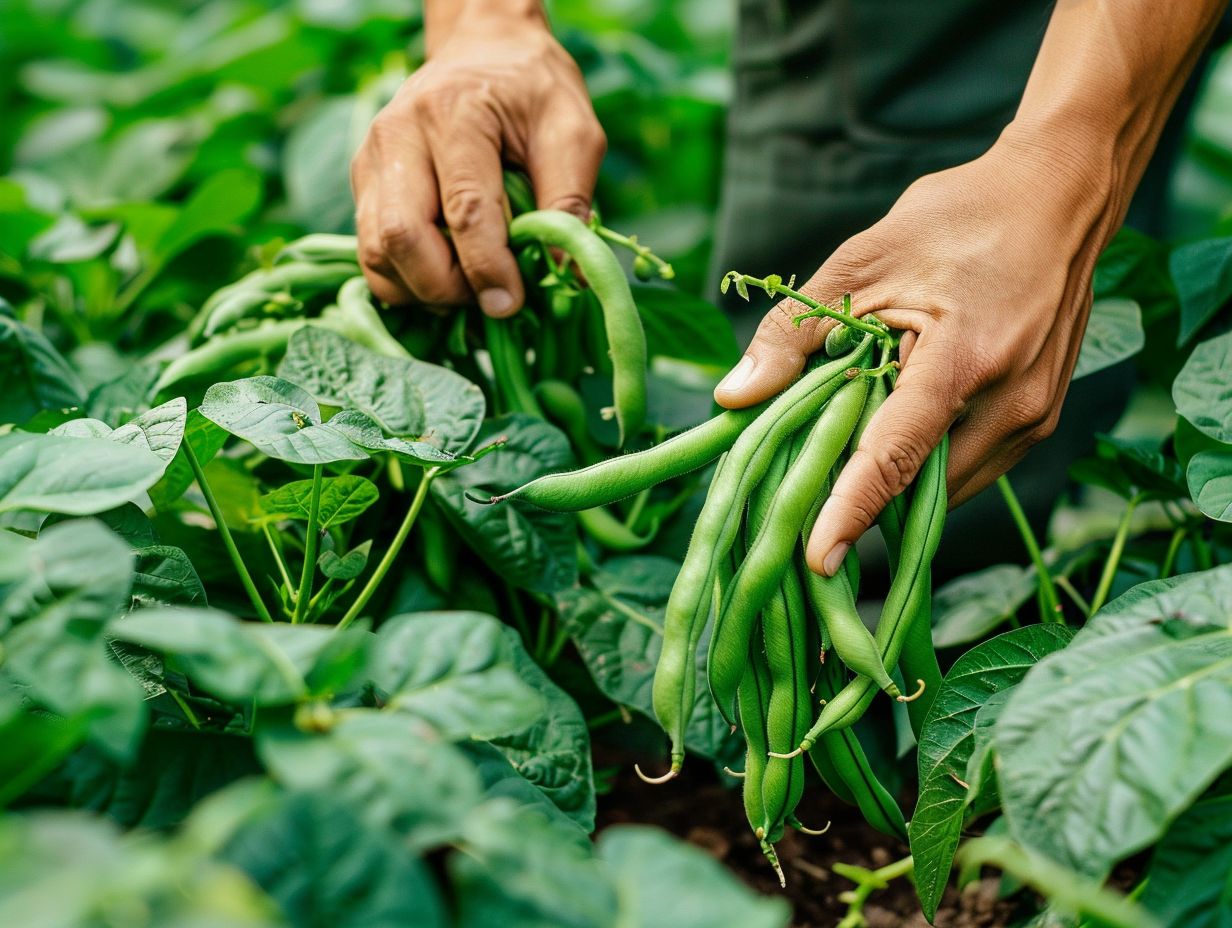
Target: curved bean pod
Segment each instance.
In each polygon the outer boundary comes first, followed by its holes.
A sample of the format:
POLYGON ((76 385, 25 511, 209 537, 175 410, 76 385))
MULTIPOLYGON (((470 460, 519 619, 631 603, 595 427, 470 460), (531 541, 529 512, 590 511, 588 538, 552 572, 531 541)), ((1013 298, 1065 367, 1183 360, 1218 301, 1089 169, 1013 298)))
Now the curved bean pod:
POLYGON ((641 320, 623 269, 609 247, 577 217, 562 211, 541 210, 524 213, 513 219, 509 227, 510 242, 513 247, 535 241, 563 249, 580 268, 603 310, 604 323, 613 363, 613 390, 615 413, 619 427, 621 444, 636 435, 644 421, 646 410, 647 347, 641 320))

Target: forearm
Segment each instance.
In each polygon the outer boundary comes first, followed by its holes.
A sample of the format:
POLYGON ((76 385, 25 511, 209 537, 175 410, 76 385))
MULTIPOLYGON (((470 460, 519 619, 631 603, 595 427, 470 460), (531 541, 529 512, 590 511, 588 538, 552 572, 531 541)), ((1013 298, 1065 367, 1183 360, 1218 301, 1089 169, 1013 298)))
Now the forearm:
POLYGON ((1017 114, 1006 135, 1017 143, 1040 144, 1051 154, 1050 169, 1074 178, 1103 201, 1101 225, 1109 236, 1121 222, 1131 197, 1156 146, 1165 122, 1228 0, 1190 0, 1162 5, 1156 0, 1058 0, 1017 114))
POLYGON ((425 37, 427 52, 429 57, 452 35, 461 22, 472 26, 489 24, 501 30, 517 29, 528 26, 535 28, 547 28, 547 18, 541 0, 426 0, 424 11, 425 37))

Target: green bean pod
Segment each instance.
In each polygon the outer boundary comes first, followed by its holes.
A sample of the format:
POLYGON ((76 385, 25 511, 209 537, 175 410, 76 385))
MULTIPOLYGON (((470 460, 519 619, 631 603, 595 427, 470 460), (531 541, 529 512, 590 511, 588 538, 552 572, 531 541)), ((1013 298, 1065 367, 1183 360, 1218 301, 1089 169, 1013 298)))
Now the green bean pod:
POLYGON ((653 541, 660 525, 654 520, 645 534, 639 535, 605 508, 596 508, 579 512, 578 517, 584 531, 602 547, 608 550, 618 552, 628 552, 638 550, 653 541))
POLYGON ((710 595, 718 559, 725 558, 740 531, 745 500, 768 469, 779 446, 815 415, 840 386, 851 381, 850 372, 866 361, 872 341, 869 336, 852 355, 815 368, 779 396, 742 433, 728 453, 723 470, 715 476, 694 529, 681 570, 671 592, 665 613, 664 640, 654 679, 652 698, 656 716, 672 741, 671 775, 682 767, 684 755, 684 733, 695 702, 696 649, 711 609, 710 595))
POLYGON ((762 787, 767 764, 769 746, 766 723, 771 690, 770 672, 762 636, 759 629, 750 642, 746 671, 740 685, 739 704, 741 723, 747 745, 746 763, 742 785, 743 804, 748 822, 760 842, 764 852, 778 870, 777 859, 771 843, 764 833, 765 810, 762 787))
MULTIPOLYGON (((892 581, 874 637, 880 649, 883 663, 888 666, 897 662, 904 646, 912 622, 927 615, 931 593, 931 565, 943 528, 947 504, 945 474, 948 457, 948 436, 945 436, 926 461, 917 480, 904 528, 900 563, 892 581)), ((824 732, 847 728, 860 718, 875 694, 874 684, 866 677, 858 677, 843 688, 823 709, 821 714, 799 746, 802 751, 809 751, 824 732)))
POLYGON ((585 468, 540 477, 506 494, 491 498, 493 503, 515 498, 524 500, 541 508, 559 512, 578 511, 616 502, 656 485, 702 467, 731 448, 745 428, 755 421, 768 403, 746 409, 726 411, 657 445, 642 451, 604 460, 585 468))
POLYGON ((355 276, 343 283, 338 291, 336 305, 322 310, 321 319, 327 321, 335 319, 351 333, 348 337, 375 352, 384 356, 394 358, 411 358, 411 354, 388 330, 383 319, 372 303, 371 292, 363 276, 355 276))
POLYGON ((274 259, 275 264, 283 264, 295 262, 322 263, 347 262, 358 263, 358 239, 353 235, 326 233, 313 233, 287 243, 277 254, 274 259))
POLYGON ((334 290, 359 272, 358 266, 353 260, 320 264, 306 262, 282 264, 269 268, 261 268, 251 272, 236 282, 218 290, 207 299, 189 327, 190 338, 193 342, 228 328, 258 312, 269 302, 288 298, 299 299, 329 290, 334 290))
MULTIPOLYGON (((810 760, 827 785, 840 799, 857 806, 868 823, 883 833, 904 840, 907 834, 905 821, 900 808, 894 798, 876 776, 853 729, 827 732, 809 752, 810 760)), ((842 682, 841 666, 834 662, 826 668, 819 683, 817 693, 820 699, 827 700, 835 695, 842 682)))
POLYGON ((855 599, 846 570, 840 570, 832 577, 825 577, 810 570, 805 578, 811 600, 827 630, 834 651, 846 666, 856 673, 871 678, 876 685, 893 698, 899 697, 901 692, 884 667, 876 643, 858 613, 855 599))
POLYGON ((775 495, 766 520, 769 529, 758 534, 735 578, 715 623, 707 669, 711 692, 724 718, 731 720, 734 716, 733 706, 750 630, 757 614, 782 582, 811 506, 823 490, 831 470, 854 431, 868 393, 868 381, 859 376, 839 389, 811 428, 798 457, 791 464, 775 495))
POLYGON ((774 756, 774 752, 787 753, 804 736, 813 720, 813 705, 809 689, 808 616, 795 572, 788 570, 780 587, 770 598, 762 612, 762 629, 770 672, 771 686, 766 722, 769 756, 763 777, 762 792, 765 817, 762 830, 764 837, 773 843, 781 836, 785 822, 794 812, 802 796, 805 778, 804 759, 799 756, 788 758, 774 756))
POLYGON ((535 240, 566 251, 581 270, 603 309, 604 323, 612 359, 614 407, 622 445, 640 430, 646 415, 647 346, 641 320, 623 269, 609 247, 577 217, 562 211, 539 210, 522 214, 513 219, 509 228, 510 243, 515 247, 535 240))
POLYGON ((525 351, 514 327, 514 319, 497 319, 484 314, 483 319, 485 339, 491 361, 496 391, 506 411, 523 413, 540 418, 544 418, 531 385, 526 364, 525 351))

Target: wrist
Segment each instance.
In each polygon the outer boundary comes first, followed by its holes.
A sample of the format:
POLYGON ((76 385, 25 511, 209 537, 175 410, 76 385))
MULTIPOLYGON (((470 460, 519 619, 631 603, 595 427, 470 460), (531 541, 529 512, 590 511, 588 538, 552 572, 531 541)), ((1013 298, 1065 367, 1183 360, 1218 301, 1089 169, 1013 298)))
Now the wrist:
POLYGON ((541 0, 444 0, 426 0, 424 14, 427 55, 431 57, 443 44, 459 33, 470 33, 478 36, 503 35, 508 36, 528 32, 551 32, 541 0))

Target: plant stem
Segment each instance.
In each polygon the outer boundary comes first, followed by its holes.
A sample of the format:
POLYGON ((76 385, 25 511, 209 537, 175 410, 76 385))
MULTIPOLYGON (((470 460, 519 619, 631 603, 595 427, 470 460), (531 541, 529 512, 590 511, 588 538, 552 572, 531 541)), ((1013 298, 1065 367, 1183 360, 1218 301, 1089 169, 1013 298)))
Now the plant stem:
POLYGON ((654 266, 660 279, 667 280, 672 280, 675 275, 674 270, 670 264, 658 256, 648 247, 641 244, 635 237, 625 236, 595 222, 590 225, 593 231, 601 238, 611 243, 626 248, 638 256, 650 261, 654 266))
POLYGON ((294 589, 294 585, 290 579, 289 572, 284 559, 271 531, 268 522, 262 524, 262 531, 267 541, 285 587, 289 591, 294 589))
POLYGON ((309 517, 306 532, 303 564, 300 581, 295 600, 295 608, 292 620, 292 624, 299 624, 304 620, 310 601, 313 576, 315 571, 317 555, 320 540, 319 515, 323 476, 323 465, 315 464, 313 472, 309 517))
POLYGON ((1082 613, 1087 614, 1091 613, 1089 604, 1085 599, 1065 576, 1057 576, 1055 580, 1056 585, 1066 592, 1082 613))
POLYGON ((195 730, 200 731, 201 727, 199 721, 191 708, 178 692, 168 686, 167 691, 172 697, 179 707, 187 720, 195 730))
POLYGON ((436 466, 425 470, 415 494, 404 518, 391 544, 372 575, 368 580, 358 596, 336 626, 337 630, 342 630, 349 626, 359 615, 373 595, 398 554, 426 500, 430 484, 440 471, 436 466))
POLYGON ((1182 526, 1175 529, 1170 539, 1163 563, 1160 570, 1159 579, 1164 579, 1170 576, 1175 565, 1176 558, 1180 548, 1188 532, 1186 527, 1182 526))
POLYGON ((239 553, 233 538, 207 480, 203 469, 188 440, 184 440, 181 444, 188 462, 218 529, 229 556, 258 615, 263 621, 272 623, 273 619, 262 600, 254 583, 239 553))
POLYGON ((774 292, 787 296, 808 307, 811 311, 797 316, 793 319, 793 324, 797 325, 805 319, 821 316, 833 319, 851 327, 883 339, 888 336, 889 330, 883 324, 867 322, 821 303, 803 293, 780 282, 775 283, 768 279, 757 278, 732 271, 730 276, 741 278, 745 283, 757 286, 770 292, 774 292))
POLYGON ((1045 623, 1064 623, 1062 611, 1052 577, 1044 562, 1041 550, 1020 503, 1007 477, 1003 475, 997 479, 997 484, 1027 549, 1032 562, 1036 569, 1041 601, 1041 620, 1045 623))
POLYGON ((1142 497, 1137 494, 1129 500, 1120 522, 1107 560, 1104 566, 1098 586, 1090 604, 1088 618, 1096 613, 1105 603, 1122 556, 1129 531, 1132 516, 1142 497))
POLYGON ((911 874, 914 868, 913 858, 909 856, 873 871, 867 871, 861 868, 836 864, 833 868, 836 873, 857 883, 856 889, 840 895, 840 900, 847 901, 849 906, 847 913, 835 928, 863 928, 867 923, 863 911, 863 905, 874 891, 886 888, 890 881, 911 874))

